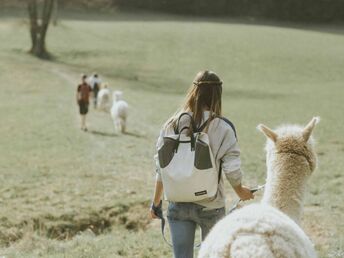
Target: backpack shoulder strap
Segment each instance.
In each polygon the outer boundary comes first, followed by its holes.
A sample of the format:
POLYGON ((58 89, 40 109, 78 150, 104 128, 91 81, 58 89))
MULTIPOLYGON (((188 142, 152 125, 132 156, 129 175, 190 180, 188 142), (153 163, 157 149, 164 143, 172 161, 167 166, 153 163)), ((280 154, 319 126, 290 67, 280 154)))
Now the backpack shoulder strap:
MULTIPOLYGON (((236 138, 237 139, 236 129, 235 128, 234 124, 229 120, 227 118, 218 116, 218 118, 222 120, 228 124, 233 130, 236 138)), ((222 162, 220 162, 219 175, 218 179, 218 183, 219 183, 221 178, 222 172, 222 162)))
POLYGON ((193 117, 189 113, 185 112, 183 113, 181 113, 178 118, 177 123, 174 129, 175 134, 180 134, 180 130, 179 129, 181 118, 184 116, 188 116, 190 119, 190 126, 192 126, 192 131, 196 132, 195 131, 197 130, 193 117))
MULTIPOLYGON (((231 121, 224 117, 217 116, 214 118, 218 118, 222 120, 228 124, 232 129, 234 132, 236 138, 237 140, 237 136, 236 131, 234 124, 231 121)), ((197 130, 197 132, 202 132, 205 128, 210 118, 208 118, 197 130)))
POLYGON ((198 129, 197 127, 197 132, 202 132, 205 128, 209 120, 208 118, 198 129))
POLYGON ((219 118, 225 122, 233 129, 236 139, 237 139, 237 135, 236 130, 234 125, 231 121, 224 117, 217 117, 219 118))

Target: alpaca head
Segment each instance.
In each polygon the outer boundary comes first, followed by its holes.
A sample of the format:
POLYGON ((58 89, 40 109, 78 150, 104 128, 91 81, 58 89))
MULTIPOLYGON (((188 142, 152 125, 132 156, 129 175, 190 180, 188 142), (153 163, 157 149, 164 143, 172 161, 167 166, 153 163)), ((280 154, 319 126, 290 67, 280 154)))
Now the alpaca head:
POLYGON ((310 169, 299 169, 300 173, 305 173, 305 176, 310 175, 316 167, 316 155, 314 151, 314 141, 312 136, 312 132, 316 124, 320 121, 320 117, 314 117, 305 127, 294 125, 285 125, 273 130, 262 124, 257 127, 267 138, 266 150, 267 154, 267 164, 270 165, 282 159, 289 163, 288 166, 294 165, 297 166, 302 166, 302 164, 310 169))
POLYGON ((116 101, 122 100, 123 93, 120 91, 114 91, 113 94, 113 100, 116 101))

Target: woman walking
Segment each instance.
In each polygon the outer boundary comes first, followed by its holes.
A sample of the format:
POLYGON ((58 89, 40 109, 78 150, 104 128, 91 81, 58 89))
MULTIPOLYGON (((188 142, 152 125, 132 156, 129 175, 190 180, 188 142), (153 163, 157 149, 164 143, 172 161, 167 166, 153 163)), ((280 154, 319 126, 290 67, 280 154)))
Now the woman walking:
MULTIPOLYGON (((169 201, 167 216, 170 227, 172 239, 174 258, 193 258, 193 252, 195 233, 197 224, 200 228, 203 241, 210 230, 225 214, 225 208, 224 181, 222 175, 223 173, 239 197, 243 200, 251 199, 254 197, 250 190, 241 184, 242 177, 239 147, 237 141, 235 129, 232 123, 226 119, 221 117, 221 106, 222 82, 218 76, 213 72, 209 71, 202 71, 197 74, 187 95, 185 103, 179 111, 166 122, 161 131, 157 144, 158 151, 164 144, 164 136, 168 135, 172 132, 178 132, 182 131, 189 135, 193 135, 190 124, 194 123, 199 130, 208 134, 209 140, 209 144, 214 160, 215 166, 219 172, 219 177, 216 194, 212 197, 193 202, 177 202, 169 201), (190 115, 179 116, 186 112, 190 115), (188 132, 183 131, 186 128, 190 128, 188 132)), ((153 200, 150 212, 152 218, 157 218, 156 210, 161 206, 161 200, 164 189, 163 178, 161 174, 161 168, 158 156, 156 154, 157 173, 153 200)), ((195 193, 195 195, 200 195, 206 193, 206 191, 195 193)))

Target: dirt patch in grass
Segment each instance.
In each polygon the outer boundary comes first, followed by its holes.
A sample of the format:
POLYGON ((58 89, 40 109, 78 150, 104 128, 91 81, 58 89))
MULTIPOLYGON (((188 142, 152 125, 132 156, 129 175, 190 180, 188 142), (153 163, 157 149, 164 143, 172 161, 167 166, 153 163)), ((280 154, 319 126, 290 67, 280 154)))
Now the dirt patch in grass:
POLYGON ((123 204, 119 204, 111 206, 102 207, 100 210, 80 213, 76 213, 64 214, 58 217, 48 214, 44 216, 29 219, 16 224, 11 224, 8 218, 4 217, 0 218, 2 228, 0 231, 0 246, 8 246, 12 243, 24 238, 22 237, 29 232, 33 232, 50 239, 61 240, 71 239, 76 235, 82 232, 91 230, 96 235, 97 235, 109 232, 114 228, 121 226, 133 231, 145 230, 150 222, 147 212, 148 202, 137 202, 139 203, 123 204))
POLYGON ((135 231, 142 230, 146 230, 151 220, 149 219, 147 209, 148 205, 149 204, 145 202, 140 204, 129 207, 128 211, 123 213, 116 217, 117 222, 116 224, 124 225, 126 229, 135 231))

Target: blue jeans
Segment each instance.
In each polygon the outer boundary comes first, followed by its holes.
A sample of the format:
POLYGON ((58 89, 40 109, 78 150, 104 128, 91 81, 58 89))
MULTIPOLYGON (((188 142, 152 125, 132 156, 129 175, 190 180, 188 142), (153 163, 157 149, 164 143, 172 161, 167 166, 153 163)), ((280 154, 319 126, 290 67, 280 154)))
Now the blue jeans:
POLYGON ((214 209, 205 211, 203 206, 193 203, 176 203, 170 202, 168 207, 167 216, 170 227, 171 234, 173 246, 174 258, 193 258, 194 242, 196 227, 198 224, 201 229, 202 240, 204 240, 206 236, 209 232, 212 227, 225 215, 225 208, 214 209))

